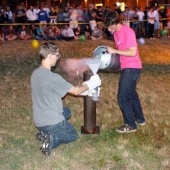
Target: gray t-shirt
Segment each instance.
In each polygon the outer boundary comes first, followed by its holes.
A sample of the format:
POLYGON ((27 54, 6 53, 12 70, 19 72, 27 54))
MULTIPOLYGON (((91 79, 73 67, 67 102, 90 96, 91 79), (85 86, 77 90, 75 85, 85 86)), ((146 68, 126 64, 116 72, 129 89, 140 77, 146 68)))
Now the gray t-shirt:
POLYGON ((34 123, 36 127, 42 127, 48 125, 53 125, 58 123, 64 120, 63 111, 62 97, 64 97, 69 90, 70 90, 73 85, 68 82, 65 80, 59 75, 55 73, 54 73, 47 69, 42 67, 38 67, 33 73, 31 77, 31 90, 33 106, 33 117, 34 123))

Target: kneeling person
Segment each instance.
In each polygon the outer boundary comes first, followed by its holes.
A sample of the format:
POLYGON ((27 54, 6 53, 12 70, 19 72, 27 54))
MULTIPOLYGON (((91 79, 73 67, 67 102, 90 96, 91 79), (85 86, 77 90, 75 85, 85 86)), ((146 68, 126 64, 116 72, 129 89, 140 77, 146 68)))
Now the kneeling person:
POLYGON ((54 43, 50 42, 42 44, 39 52, 41 63, 40 67, 36 69, 33 73, 31 77, 31 89, 33 108, 33 119, 35 126, 39 131, 37 135, 37 139, 39 139, 42 143, 41 148, 41 152, 46 155, 50 155, 52 149, 57 147, 63 143, 68 143, 77 140, 78 135, 73 125, 68 122, 68 120, 71 116, 71 112, 69 108, 63 106, 62 99, 68 92, 74 95, 78 95, 83 93, 87 91, 92 91, 96 87, 101 86, 101 81, 98 75, 91 76, 91 78, 83 83, 84 85, 80 87, 75 87, 64 79, 59 74, 51 72, 51 67, 55 66, 56 62, 60 57, 59 49, 54 43))

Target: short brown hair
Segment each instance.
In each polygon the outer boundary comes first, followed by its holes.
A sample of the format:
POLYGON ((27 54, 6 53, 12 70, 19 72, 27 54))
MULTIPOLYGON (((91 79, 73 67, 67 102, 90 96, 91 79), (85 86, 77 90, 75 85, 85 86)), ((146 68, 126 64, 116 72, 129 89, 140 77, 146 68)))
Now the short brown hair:
POLYGON ((110 27, 108 26, 114 25, 120 23, 119 14, 115 11, 111 12, 108 12, 105 17, 104 19, 104 23, 105 27, 110 27))

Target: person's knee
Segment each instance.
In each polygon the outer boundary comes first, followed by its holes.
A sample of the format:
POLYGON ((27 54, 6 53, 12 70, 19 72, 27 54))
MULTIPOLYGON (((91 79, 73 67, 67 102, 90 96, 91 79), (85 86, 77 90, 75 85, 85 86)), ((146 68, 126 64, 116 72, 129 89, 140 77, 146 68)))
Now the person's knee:
POLYGON ((67 107, 63 107, 63 114, 66 120, 68 120, 71 116, 71 110, 67 107))

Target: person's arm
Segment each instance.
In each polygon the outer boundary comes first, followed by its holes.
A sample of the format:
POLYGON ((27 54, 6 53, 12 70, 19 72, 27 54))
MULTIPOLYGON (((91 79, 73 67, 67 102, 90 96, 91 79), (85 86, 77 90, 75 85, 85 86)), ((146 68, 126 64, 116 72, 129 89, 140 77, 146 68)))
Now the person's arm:
POLYGON ((107 49, 108 53, 113 54, 117 54, 130 57, 134 57, 135 56, 137 51, 137 47, 131 47, 126 50, 121 50, 115 49, 111 47, 108 46, 107 49))
POLYGON ((79 94, 81 95, 82 93, 88 91, 86 90, 90 91, 94 90, 94 88, 101 86, 101 80, 99 76, 97 75, 99 74, 96 74, 92 76, 91 75, 90 79, 84 82, 83 81, 83 86, 77 87, 73 87, 75 86, 71 87, 71 90, 70 88, 69 93, 76 95, 80 95, 79 94))
POLYGON ((78 95, 88 90, 89 89, 87 85, 83 85, 85 86, 77 87, 73 86, 69 91, 69 93, 73 94, 74 95, 78 95))

